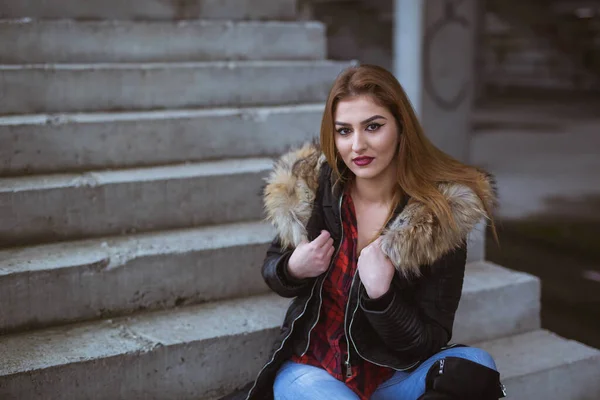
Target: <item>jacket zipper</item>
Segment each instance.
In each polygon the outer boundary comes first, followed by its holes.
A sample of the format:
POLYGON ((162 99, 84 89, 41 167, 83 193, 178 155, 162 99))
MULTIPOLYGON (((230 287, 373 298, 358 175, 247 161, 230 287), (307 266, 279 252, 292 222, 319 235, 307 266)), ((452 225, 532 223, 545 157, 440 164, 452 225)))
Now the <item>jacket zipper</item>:
POLYGON ((346 378, 350 378, 352 375, 351 357, 350 356, 351 349, 348 329, 347 318, 349 313, 348 310, 350 303, 350 299, 352 294, 352 290, 354 285, 355 278, 358 272, 355 270, 350 288, 349 297, 346 306, 344 321, 344 328, 347 346, 347 357, 345 362, 346 370, 346 378))
POLYGON ((309 348, 311 335, 312 331, 318 322, 320 317, 320 313, 322 305, 322 291, 324 284, 325 279, 326 279, 330 272, 332 263, 334 262, 341 248, 343 242, 344 236, 344 232, 342 220, 341 216, 342 202, 344 194, 342 194, 340 198, 338 206, 339 210, 341 229, 341 238, 338 246, 333 257, 332 258, 328 269, 326 274, 321 282, 319 290, 319 302, 317 318, 309 330, 308 335, 306 347, 301 356, 301 357, 305 355, 309 348))
POLYGON ((276 350, 274 352, 271 358, 263 367, 258 373, 253 385, 249 391, 246 400, 248 400, 256 386, 258 379, 263 372, 268 366, 272 364, 275 359, 277 355, 282 349, 289 338, 292 335, 294 326, 297 320, 299 320, 305 313, 307 309, 308 305, 314 294, 315 285, 314 284, 311 290, 311 293, 304 306, 302 313, 295 318, 291 323, 289 332, 284 338, 281 343, 280 347, 276 350))
MULTIPOLYGON (((397 371, 405 371, 410 369, 416 366, 422 362, 418 361, 404 368, 396 368, 392 366, 378 363, 371 360, 367 358, 359 352, 355 343, 351 335, 351 327, 353 323, 356 312, 360 304, 360 298, 357 298, 357 303, 355 308, 353 312, 348 331, 348 336, 352 343, 354 348, 359 356, 363 359, 373 364, 383 367, 393 369, 397 371)), ((354 279, 353 277, 352 286, 354 285, 354 279)), ((348 305, 349 303, 351 301, 348 301, 348 305)), ((349 363, 349 356, 348 361, 349 363)))

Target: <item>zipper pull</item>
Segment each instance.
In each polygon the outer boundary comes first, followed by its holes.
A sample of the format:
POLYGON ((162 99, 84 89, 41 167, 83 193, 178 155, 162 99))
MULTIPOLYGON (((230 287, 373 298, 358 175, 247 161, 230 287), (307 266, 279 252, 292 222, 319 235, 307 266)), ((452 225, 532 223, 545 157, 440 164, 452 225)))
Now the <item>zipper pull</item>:
POLYGON ((441 359, 439 363, 439 369, 438 374, 441 375, 443 374, 444 370, 445 363, 445 359, 441 359))
POLYGON ((346 372, 346 378, 351 378, 352 376, 352 368, 350 362, 346 361, 345 360, 346 372))

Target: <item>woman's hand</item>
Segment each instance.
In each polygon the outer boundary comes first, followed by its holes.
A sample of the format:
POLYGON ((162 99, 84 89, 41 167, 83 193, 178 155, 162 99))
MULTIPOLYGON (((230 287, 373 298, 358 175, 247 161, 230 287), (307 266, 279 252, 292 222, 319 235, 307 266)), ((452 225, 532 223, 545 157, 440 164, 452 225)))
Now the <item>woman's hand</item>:
POLYGON ((374 299, 381 297, 388 291, 395 273, 395 269, 393 265, 386 255, 382 251, 380 247, 381 236, 362 250, 359 256, 358 263, 358 272, 361 280, 367 292, 369 298, 374 299))
POLYGON ((328 232, 323 230, 320 235, 311 242, 304 241, 298 245, 292 254, 288 262, 288 270, 291 276, 296 279, 312 278, 322 274, 328 269, 331 258, 334 252, 333 240, 328 232))

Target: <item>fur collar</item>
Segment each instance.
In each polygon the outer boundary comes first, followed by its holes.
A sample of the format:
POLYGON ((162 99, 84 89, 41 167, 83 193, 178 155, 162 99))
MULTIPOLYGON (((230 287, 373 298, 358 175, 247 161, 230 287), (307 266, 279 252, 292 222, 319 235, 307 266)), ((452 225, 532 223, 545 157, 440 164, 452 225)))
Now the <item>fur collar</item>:
MULTIPOLYGON (((444 183, 438 185, 438 189, 447 199, 458 227, 457 231, 439 225, 432 210, 421 202, 410 199, 400 214, 396 216, 384 233, 381 245, 382 250, 390 259, 399 273, 404 275, 419 274, 420 266, 431 264, 447 252, 461 245, 475 225, 487 216, 480 200, 470 188, 456 183, 444 183)), ((307 238, 306 226, 311 215, 314 201, 316 196, 320 168, 326 161, 324 155, 312 144, 308 144, 298 150, 292 151, 282 156, 275 164, 273 170, 268 178, 264 193, 264 202, 267 220, 274 225, 284 247, 294 247, 307 238)), ((495 193, 491 176, 482 173, 481 178, 487 188, 486 199, 492 207, 495 203, 495 193)))

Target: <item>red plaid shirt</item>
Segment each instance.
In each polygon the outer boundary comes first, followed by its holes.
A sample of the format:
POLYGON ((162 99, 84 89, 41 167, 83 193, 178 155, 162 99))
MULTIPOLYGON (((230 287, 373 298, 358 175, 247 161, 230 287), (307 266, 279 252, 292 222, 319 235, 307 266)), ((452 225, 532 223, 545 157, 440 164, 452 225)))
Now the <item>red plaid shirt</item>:
POLYGON ((354 353, 351 358, 351 377, 346 377, 345 362, 347 358, 347 344, 344 329, 345 313, 352 279, 357 269, 357 225, 354 207, 350 194, 345 194, 342 205, 342 218, 344 233, 344 239, 333 266, 326 278, 323 287, 321 312, 319 320, 312 332, 309 348, 306 354, 301 357, 294 355, 291 360, 295 362, 311 365, 325 369, 335 378, 342 381, 362 399, 369 399, 380 384, 392 377, 394 370, 388 368, 380 367, 360 358, 354 353))

